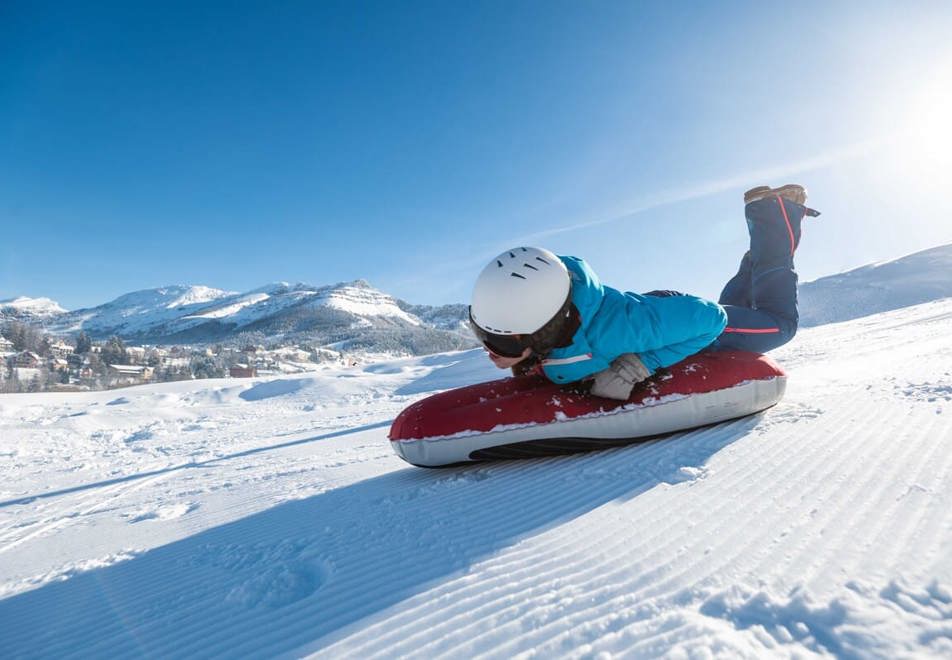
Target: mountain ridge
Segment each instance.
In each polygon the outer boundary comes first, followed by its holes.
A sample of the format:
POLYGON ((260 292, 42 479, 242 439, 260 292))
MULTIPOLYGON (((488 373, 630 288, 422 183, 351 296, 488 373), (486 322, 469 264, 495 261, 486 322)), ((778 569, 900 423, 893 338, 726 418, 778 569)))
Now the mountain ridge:
POLYGON ((316 286, 301 282, 274 282, 243 292, 227 291, 202 285, 169 285, 130 292, 98 306, 67 311, 47 299, 19 299, 18 306, 0 314, 0 319, 18 320, 40 325, 51 334, 68 335, 84 331, 95 339, 118 336, 131 343, 149 344, 233 342, 304 342, 314 345, 333 344, 355 350, 402 354, 420 354, 471 347, 476 344, 464 324, 466 305, 427 306, 408 303, 375 288, 363 278, 324 286, 316 286), (23 310, 28 308, 45 309, 47 313, 26 315, 23 310), (46 301, 31 305, 26 301, 46 301))
POLYGON ((800 325, 806 327, 844 321, 952 296, 952 244, 945 244, 916 252, 891 260, 876 262, 801 284, 799 290, 800 325))
POLYGON ((46 297, 33 298, 25 296, 0 300, 0 318, 13 318, 21 320, 40 320, 52 317, 67 312, 55 301, 46 297))

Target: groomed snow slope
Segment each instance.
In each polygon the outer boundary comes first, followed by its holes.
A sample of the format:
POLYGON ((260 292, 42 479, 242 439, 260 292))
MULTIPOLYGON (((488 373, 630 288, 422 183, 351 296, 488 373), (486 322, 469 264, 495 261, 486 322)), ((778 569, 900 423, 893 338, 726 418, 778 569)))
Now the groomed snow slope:
POLYGON ((412 469, 394 456, 385 437, 390 419, 409 402, 430 392, 498 376, 478 351, 393 362, 359 370, 327 370, 270 381, 195 381, 81 395, 5 395, 0 398, 0 628, 4 656, 68 657, 318 656, 323 657, 765 657, 951 657, 952 637, 952 301, 942 301, 803 331, 792 344, 772 354, 790 373, 786 399, 761 415, 651 443, 577 456, 439 470, 412 469))

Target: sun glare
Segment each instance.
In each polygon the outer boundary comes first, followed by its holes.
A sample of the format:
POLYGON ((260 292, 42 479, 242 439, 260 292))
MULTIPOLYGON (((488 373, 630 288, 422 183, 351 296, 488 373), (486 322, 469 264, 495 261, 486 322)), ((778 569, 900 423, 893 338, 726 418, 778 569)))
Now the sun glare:
POLYGON ((928 191, 947 188, 952 165, 952 63, 934 70, 920 86, 904 98, 896 99, 893 105, 901 109, 892 116, 896 122, 887 142, 889 146, 883 155, 888 161, 881 164, 895 182, 909 189, 928 191))

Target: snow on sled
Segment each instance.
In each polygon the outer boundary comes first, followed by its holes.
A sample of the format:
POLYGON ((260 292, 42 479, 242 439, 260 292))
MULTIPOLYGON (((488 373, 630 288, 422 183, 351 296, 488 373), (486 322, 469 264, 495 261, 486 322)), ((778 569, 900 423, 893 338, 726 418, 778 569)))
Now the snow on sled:
POLYGON ((446 391, 418 401, 401 412, 391 426, 389 437, 394 451, 408 463, 426 468, 483 460, 535 457, 611 447, 750 415, 777 404, 785 391, 786 375, 776 363, 764 355, 738 351, 713 351, 700 353, 662 371, 637 387, 627 401, 616 401, 570 391, 539 376, 513 377, 446 391))

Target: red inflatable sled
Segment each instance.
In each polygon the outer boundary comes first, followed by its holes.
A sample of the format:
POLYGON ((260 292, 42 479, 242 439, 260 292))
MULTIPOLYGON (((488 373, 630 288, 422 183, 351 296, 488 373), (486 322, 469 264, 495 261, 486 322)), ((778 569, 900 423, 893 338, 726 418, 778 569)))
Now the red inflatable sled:
POLYGON ((539 376, 509 378, 451 390, 422 399, 403 410, 393 423, 388 436, 397 455, 415 466, 434 467, 484 460, 534 457, 612 447, 754 414, 776 404, 783 395, 787 376, 777 364, 764 355, 737 351, 717 351, 697 354, 663 371, 637 387, 627 402, 574 393, 539 376))

